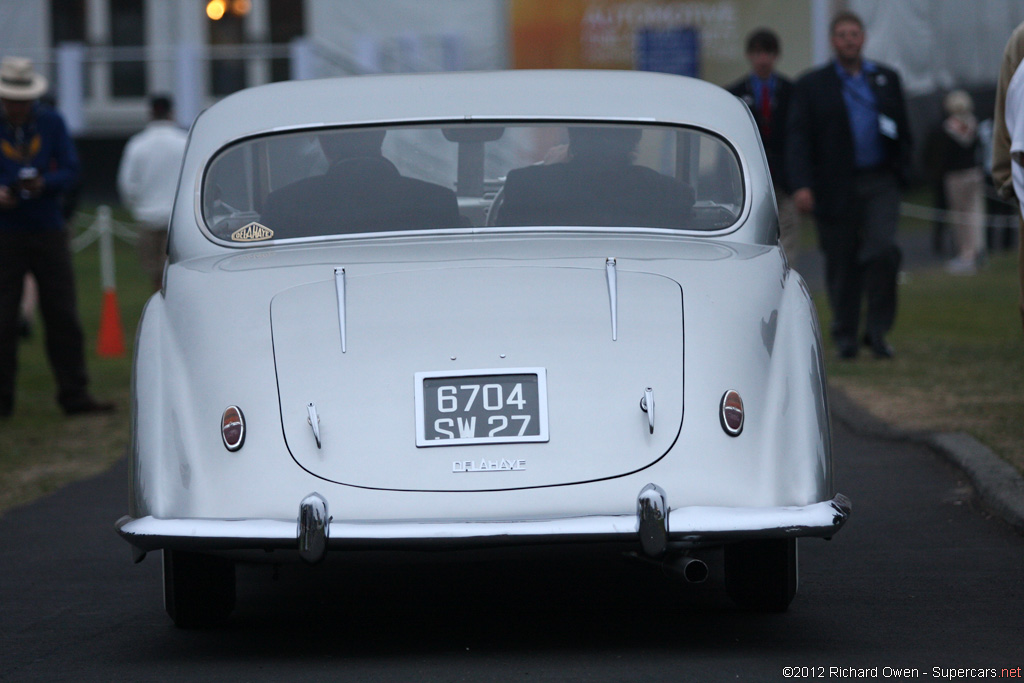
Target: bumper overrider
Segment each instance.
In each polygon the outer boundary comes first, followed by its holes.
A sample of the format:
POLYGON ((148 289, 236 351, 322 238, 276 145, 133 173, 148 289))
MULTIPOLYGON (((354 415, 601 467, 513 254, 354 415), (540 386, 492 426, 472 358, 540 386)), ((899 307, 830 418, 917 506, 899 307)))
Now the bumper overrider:
POLYGON ((119 534, 132 545, 137 562, 149 551, 160 549, 203 552, 258 550, 296 550, 308 563, 322 560, 328 550, 375 550, 432 548, 465 548, 510 545, 589 543, 638 543, 646 555, 660 558, 673 544, 694 545, 752 539, 774 539, 804 537, 830 538, 845 525, 853 507, 849 498, 839 493, 830 500, 804 506, 764 507, 729 507, 695 506, 668 509, 664 490, 650 483, 638 495, 635 515, 601 515, 521 521, 382 522, 356 522, 334 521, 329 514, 327 500, 313 492, 300 502, 296 519, 172 519, 123 517, 115 524, 119 534))

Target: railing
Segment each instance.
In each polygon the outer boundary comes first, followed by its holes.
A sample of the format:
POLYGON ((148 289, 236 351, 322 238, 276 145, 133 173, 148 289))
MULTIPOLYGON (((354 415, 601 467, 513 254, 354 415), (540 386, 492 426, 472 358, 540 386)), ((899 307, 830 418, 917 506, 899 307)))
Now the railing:
MULTIPOLYGON (((975 225, 976 214, 940 209, 934 207, 903 202, 900 206, 901 215, 912 218, 929 221, 940 221, 952 225, 962 224, 967 225, 975 225)), ((983 227, 997 229, 1019 229, 1021 216, 1016 214, 984 214, 983 227)))

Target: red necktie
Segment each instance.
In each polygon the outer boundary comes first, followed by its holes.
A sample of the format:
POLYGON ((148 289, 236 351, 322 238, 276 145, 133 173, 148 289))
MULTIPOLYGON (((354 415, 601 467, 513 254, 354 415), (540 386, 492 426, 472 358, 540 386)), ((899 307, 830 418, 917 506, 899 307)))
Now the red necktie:
POLYGON ((771 134, 771 121, 772 117, 771 104, 771 94, 768 85, 764 84, 761 89, 761 128, 762 138, 768 138, 771 134))

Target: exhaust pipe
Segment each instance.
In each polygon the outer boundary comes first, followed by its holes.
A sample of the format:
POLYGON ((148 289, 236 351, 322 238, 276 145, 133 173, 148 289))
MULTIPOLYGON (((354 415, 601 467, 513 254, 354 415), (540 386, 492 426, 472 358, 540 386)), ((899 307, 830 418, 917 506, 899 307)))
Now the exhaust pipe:
POLYGON ((702 560, 692 557, 685 556, 666 561, 665 566, 672 571, 682 576, 687 582, 697 584, 702 583, 707 580, 709 573, 708 565, 702 560))
POLYGON ((660 567, 664 574, 670 573, 681 576, 689 583, 700 584, 707 580, 709 576, 709 568, 705 561, 694 557, 686 556, 673 556, 662 559, 656 559, 640 553, 631 552, 624 555, 635 560, 660 567))

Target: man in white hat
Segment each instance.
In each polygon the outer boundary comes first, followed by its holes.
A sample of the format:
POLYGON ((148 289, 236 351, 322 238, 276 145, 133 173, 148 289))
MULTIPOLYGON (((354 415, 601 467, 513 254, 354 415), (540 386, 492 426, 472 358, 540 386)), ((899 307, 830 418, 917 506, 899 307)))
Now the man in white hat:
POLYGON ((77 311, 76 292, 68 236, 60 207, 60 194, 70 189, 78 178, 80 162, 61 115, 36 101, 47 89, 47 79, 34 71, 30 59, 6 56, 0 63, 0 419, 13 413, 18 337, 18 317, 25 273, 32 273, 38 285, 40 309, 45 325, 47 355, 58 386, 58 401, 66 415, 113 410, 114 404, 95 400, 87 390, 83 335, 77 311))

